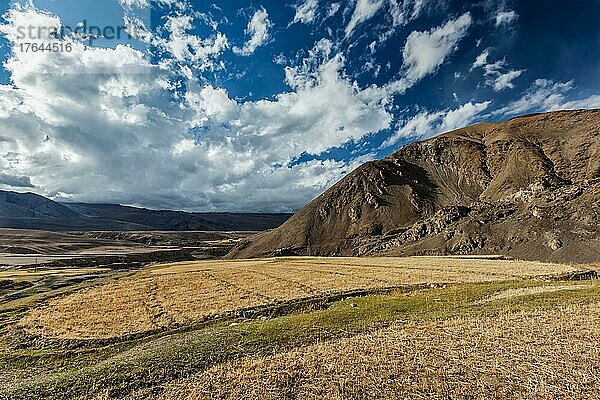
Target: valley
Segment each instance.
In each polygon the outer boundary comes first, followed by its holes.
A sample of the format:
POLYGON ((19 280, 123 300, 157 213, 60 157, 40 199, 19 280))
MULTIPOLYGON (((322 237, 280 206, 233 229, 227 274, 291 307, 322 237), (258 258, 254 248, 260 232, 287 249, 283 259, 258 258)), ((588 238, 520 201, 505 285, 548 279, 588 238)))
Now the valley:
POLYGON ((38 268, 47 267, 58 267, 71 268, 79 266, 89 267, 98 266, 129 269, 142 266, 146 263, 184 260, 209 259, 226 255, 238 241, 255 233, 251 231, 243 232, 197 232, 193 231, 181 232, 160 232, 156 231, 130 232, 119 231, 51 232, 36 230, 0 229, 0 268, 33 266, 38 268))
POLYGON ((600 400, 600 1, 330 0, 241 1, 163 0, 2 0, 0 8, 0 400, 600 400))
POLYGON ((128 206, 57 202, 31 193, 0 192, 0 249, 0 400, 55 400, 364 399, 417 398, 440 399, 592 399, 600 390, 598 342, 600 336, 599 229, 598 110, 533 114, 503 122, 478 124, 405 146, 385 159, 364 163, 292 216, 285 214, 193 213, 142 209, 128 206))
POLYGON ((349 258, 345 257, 287 257, 245 260, 202 260, 149 265, 137 270, 113 270, 105 268, 44 270, 25 268, 3 270, 0 280, 13 282, 13 296, 6 292, 0 311, 2 322, 0 346, 0 399, 206 399, 318 397, 342 398, 371 396, 382 400, 397 390, 409 397, 426 389, 437 398, 459 393, 480 398, 501 398, 504 379, 513 379, 515 393, 526 397, 534 392, 546 400, 558 393, 583 398, 597 387, 581 374, 592 373, 596 353, 590 353, 599 321, 597 266, 526 262, 498 256, 468 257, 349 258), (570 384, 557 387, 556 375, 571 370, 570 384), (578 354, 565 353, 564 339, 581 347, 578 354), (521 360, 519 375, 509 367, 515 359, 521 360), (542 372, 536 361, 542 355, 547 361, 542 372), (541 324, 545 329, 531 332, 530 324, 541 324), (494 365, 483 362, 493 353, 494 365), (512 346, 497 347, 511 340, 512 346))

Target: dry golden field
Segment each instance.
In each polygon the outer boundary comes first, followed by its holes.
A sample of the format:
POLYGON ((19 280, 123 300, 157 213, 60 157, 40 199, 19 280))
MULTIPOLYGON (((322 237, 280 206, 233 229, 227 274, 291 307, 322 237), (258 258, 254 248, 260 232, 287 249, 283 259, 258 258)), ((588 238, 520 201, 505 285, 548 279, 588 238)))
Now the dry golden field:
POLYGON ((9 279, 24 279, 51 276, 72 276, 96 274, 109 271, 107 268, 81 268, 45 269, 25 268, 23 269, 12 269, 0 270, 0 280, 9 279))
POLYGON ((272 259, 187 262, 148 266, 142 270, 108 271, 81 268, 68 277, 59 270, 6 271, 0 278, 4 288, 0 311, 0 399, 94 400, 308 399, 356 400, 387 399, 491 400, 510 399, 600 399, 600 286, 593 266, 575 266, 506 260, 493 257, 332 258, 290 257, 272 259))
POLYGON ((462 399, 495 400, 518 399, 600 399, 600 303, 564 307, 549 311, 506 313, 491 317, 461 317, 444 320, 393 325, 375 332, 313 345, 274 355, 243 359, 218 365, 187 379, 167 386, 160 400, 259 399, 329 399, 333 400, 352 399, 462 399))
POLYGON ((193 323, 238 310, 300 299, 361 290, 387 289, 422 284, 447 284, 504 281, 570 273, 577 267, 557 264, 492 259, 437 257, 386 258, 338 258, 292 257, 274 259, 186 262, 157 266, 128 278, 86 289, 51 301, 46 305, 31 310, 17 323, 26 333, 49 338, 70 339, 107 339, 193 323))

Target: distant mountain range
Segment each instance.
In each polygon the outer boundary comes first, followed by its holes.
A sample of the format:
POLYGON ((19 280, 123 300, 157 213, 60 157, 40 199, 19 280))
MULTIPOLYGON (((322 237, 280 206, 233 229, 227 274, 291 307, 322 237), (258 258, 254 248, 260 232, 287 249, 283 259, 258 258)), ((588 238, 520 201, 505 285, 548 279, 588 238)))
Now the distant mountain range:
POLYGON ((64 203, 56 202, 37 194, 0 191, 0 228, 36 229, 54 231, 89 231, 94 230, 117 231, 181 231, 188 230, 211 231, 259 231, 274 228, 280 225, 292 215, 281 213, 262 214, 258 213, 193 213, 178 211, 151 210, 142 208, 108 204, 64 203))
POLYGON ((570 262, 600 262, 600 110, 554 112, 518 117, 503 123, 481 123, 446 133, 425 141, 407 145, 385 159, 364 164, 310 203, 277 229, 254 236, 233 250, 228 257, 243 258, 277 255, 346 255, 370 256, 393 255, 498 254, 524 259, 570 262))

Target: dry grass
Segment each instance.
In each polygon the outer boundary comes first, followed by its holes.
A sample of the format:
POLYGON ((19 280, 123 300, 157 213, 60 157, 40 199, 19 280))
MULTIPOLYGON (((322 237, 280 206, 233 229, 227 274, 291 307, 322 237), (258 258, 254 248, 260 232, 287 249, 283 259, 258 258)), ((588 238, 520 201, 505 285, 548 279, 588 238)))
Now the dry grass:
POLYGON ((158 266, 131 279, 122 280, 89 289, 52 301, 47 305, 30 311, 18 324, 29 333, 54 338, 96 339, 116 337, 189 323, 236 310, 303 298, 358 290, 386 288, 427 283, 466 283, 499 281, 573 272, 575 267, 556 264, 486 259, 466 259, 433 257, 397 258, 334 258, 299 257, 255 260, 189 262, 158 266))
POLYGON ((549 293, 568 290, 580 290, 589 288, 591 286, 585 285, 551 285, 547 286, 542 286, 521 288, 509 289, 474 303, 477 304, 484 304, 499 300, 511 299, 511 298, 527 296, 545 293, 549 293))
POLYGON ((161 400, 256 399, 441 399, 600 399, 600 350, 597 344, 600 339, 600 303, 584 306, 568 306, 560 309, 511 314, 505 313, 495 317, 462 318, 394 326, 371 333, 311 346, 271 356, 244 359, 215 366, 187 380, 168 386, 161 400))
POLYGON ((0 270, 0 279, 19 279, 31 277, 38 278, 36 277, 51 276, 73 276, 95 274, 110 271, 108 268, 80 268, 58 269, 47 269, 25 268, 20 269, 12 269, 0 270))

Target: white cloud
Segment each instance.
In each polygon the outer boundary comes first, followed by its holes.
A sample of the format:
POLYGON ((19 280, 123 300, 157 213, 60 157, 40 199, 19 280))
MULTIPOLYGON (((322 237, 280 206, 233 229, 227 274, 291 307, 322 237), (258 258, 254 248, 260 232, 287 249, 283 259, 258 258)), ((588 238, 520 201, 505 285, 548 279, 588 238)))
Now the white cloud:
POLYGON ((506 89, 510 89, 514 88, 514 84, 511 81, 518 77, 525 71, 523 70, 509 70, 508 72, 497 75, 493 82, 493 90, 498 91, 506 89))
POLYGON ((574 81, 562 82, 556 82, 546 79, 536 79, 528 89, 523 93, 522 97, 509 103, 508 105, 493 112, 493 115, 520 115, 532 112, 542 112, 569 109, 585 109, 600 108, 600 95, 593 95, 585 98, 574 100, 568 100, 567 97, 574 87, 574 81))
MULTIPOLYGON (((413 9, 411 17, 413 19, 418 17, 424 9, 426 5, 431 1, 429 0, 413 0, 413 9)), ((443 3, 443 1, 438 1, 438 5, 439 4, 443 3)))
MULTIPOLYGON (((314 71, 303 68, 288 72, 288 79, 293 82, 295 91, 278 95, 275 101, 262 100, 243 104, 239 106, 237 118, 229 121, 236 130, 237 140, 245 146, 249 140, 263 151, 276 154, 279 159, 274 161, 287 161, 303 152, 316 154, 352 140, 359 140, 370 132, 376 132, 386 128, 391 124, 391 116, 385 109, 386 101, 377 96, 370 96, 371 92, 358 89, 355 85, 340 76, 344 61, 339 54, 319 65, 314 71)), ((216 120, 218 125, 228 120, 216 120)))
MULTIPOLYGON (((429 1, 430 0, 382 0, 381 8, 386 8, 386 12, 385 16, 388 22, 386 31, 379 35, 378 39, 371 43, 371 50, 373 53, 375 48, 385 42, 396 34, 399 30, 398 28, 406 26, 411 21, 419 17, 425 8, 429 1)), ((356 28, 349 24, 348 27, 356 28)), ((375 14, 380 10, 376 9, 375 14)), ((376 27, 381 28, 382 24, 376 27)), ((356 8, 358 11, 358 3, 356 8)), ((346 35, 348 38, 349 34, 346 35)))
POLYGON ((592 95, 588 97, 578 100, 566 101, 555 108, 556 109, 568 110, 581 109, 600 109, 600 95, 592 95))
POLYGON ((415 19, 420 16, 429 0, 388 0, 389 6, 389 13, 392 18, 392 27, 404 26, 410 21, 415 19))
POLYGON ((498 27, 504 25, 508 26, 518 19, 518 15, 515 11, 511 10, 512 11, 500 11, 496 14, 495 19, 495 26, 498 27))
POLYGON ((142 8, 149 7, 151 2, 166 5, 171 5, 179 3, 182 3, 182 0, 118 0, 120 4, 129 8, 133 8, 135 7, 142 8))
MULTIPOLYGON (((289 211, 297 209, 355 167, 361 160, 349 162, 330 160, 293 163, 304 153, 320 153, 389 127, 392 121, 389 100, 383 88, 362 88, 345 76, 343 56, 334 53, 330 42, 319 42, 300 66, 287 72, 293 89, 270 100, 240 102, 233 99, 225 89, 205 84, 202 80, 187 79, 185 87, 174 87, 173 79, 183 77, 169 64, 153 65, 143 52, 120 45, 113 49, 93 48, 74 43, 72 53, 20 53, 12 36, 13 57, 5 65, 15 85, 0 86, 0 169, 3 183, 30 185, 41 195, 76 201, 115 202, 161 208, 180 208, 192 210, 267 211, 289 211)), ((2 30, 12 32, 17 22, 41 21, 44 25, 60 21, 33 8, 10 13, 2 30)), ((182 62, 174 55, 172 63, 188 64, 189 55, 173 44, 173 53, 181 55, 182 62)), ((172 20, 171 31, 187 35, 185 20, 172 20)))
POLYGON ((390 8, 389 13, 392 18, 392 27, 402 26, 406 23, 407 19, 406 12, 403 6, 405 3, 401 1, 395 0, 390 0, 390 8))
POLYGON ((408 139, 421 138, 435 134, 435 124, 439 122, 444 113, 442 111, 431 113, 423 111, 411 118, 393 135, 382 144, 382 147, 392 146, 402 139, 408 139))
POLYGON ((484 101, 486 102, 475 103, 469 102, 454 110, 448 111, 443 118, 441 123, 437 130, 439 132, 444 132, 464 127, 470 124, 474 119, 477 116, 488 108, 492 101, 484 101))
POLYGON ((442 110, 434 112, 424 111, 417 114, 404 123, 400 129, 383 143, 383 147, 391 146, 397 143, 403 139, 411 139, 411 140, 428 138, 440 133, 445 132, 466 126, 472 122, 479 114, 487 109, 492 102, 489 101, 478 103, 468 102, 458 108, 453 110, 442 110))
POLYGON ((289 66, 285 68, 286 83, 293 89, 304 88, 315 85, 319 78, 319 71, 318 66, 324 64, 327 60, 331 59, 334 43, 328 39, 322 39, 315 43, 313 48, 308 51, 308 56, 303 60, 301 65, 294 67, 289 66))
POLYGON ((471 71, 474 69, 478 67, 482 67, 486 65, 487 65, 487 59, 490 53, 490 49, 486 49, 476 57, 476 59, 472 65, 470 69, 471 71))
POLYGON ((466 34, 472 22, 471 13, 466 13, 454 20, 449 21, 442 26, 424 32, 414 31, 408 36, 403 52, 404 65, 406 69, 406 77, 409 82, 415 82, 427 75, 435 72, 450 54, 457 48, 457 44, 466 34))
POLYGON ((247 56, 253 54, 257 48, 265 44, 269 39, 269 29, 273 26, 269 19, 267 11, 263 8, 256 11, 250 19, 245 33, 251 35, 250 39, 246 42, 242 48, 234 47, 233 51, 241 55, 247 56))
POLYGON ((122 4, 122 5, 130 8, 135 7, 140 7, 140 8, 149 6, 149 1, 147 0, 119 0, 120 4, 122 4))
POLYGON ((456 50, 458 42, 467 34, 467 31, 472 22, 471 13, 466 13, 456 19, 449 21, 443 25, 424 32, 414 31, 407 38, 403 51, 403 68, 402 75, 399 79, 389 82, 382 88, 381 92, 385 92, 387 96, 391 96, 404 93, 426 76, 436 72, 450 54, 456 50))
POLYGON ((193 18, 188 15, 179 15, 177 16, 169 16, 165 24, 166 29, 169 33, 169 39, 164 39, 156 37, 151 39, 153 44, 164 51, 168 52, 175 61, 188 61, 201 70, 214 69, 220 66, 215 61, 229 46, 228 39, 224 34, 217 32, 210 37, 204 38, 187 33, 193 28, 193 18))
POLYGON ((307 24, 312 22, 316 19, 317 15, 318 7, 318 0, 305 0, 304 2, 296 6, 296 12, 294 18, 290 24, 298 23, 303 23, 307 24))
POLYGON ((328 8, 327 17, 328 18, 334 16, 339 10, 341 6, 340 3, 331 3, 328 8))
POLYGON ((506 89, 513 89, 514 85, 512 81, 522 75, 525 70, 506 70, 507 63, 505 59, 495 61, 494 63, 488 63, 488 58, 492 49, 488 48, 478 55, 475 60, 470 69, 472 71, 477 68, 483 68, 485 79, 485 85, 492 87, 494 91, 500 91, 506 89))
POLYGON ((350 20, 345 29, 346 37, 350 36, 354 29, 360 24, 372 18, 380 9, 384 5, 384 0, 357 0, 356 5, 350 20))

